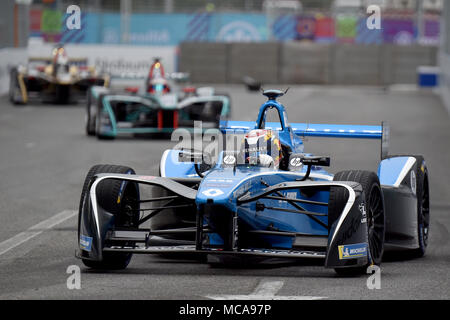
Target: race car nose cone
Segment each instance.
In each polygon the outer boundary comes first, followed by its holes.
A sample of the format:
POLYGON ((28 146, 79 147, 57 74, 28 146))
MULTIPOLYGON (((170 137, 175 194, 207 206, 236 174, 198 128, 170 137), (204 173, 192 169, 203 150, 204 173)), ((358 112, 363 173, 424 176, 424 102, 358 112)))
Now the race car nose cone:
POLYGON ((209 189, 207 190, 202 192, 202 194, 209 197, 213 197, 218 196, 224 194, 224 192, 222 190, 218 189, 209 189))
POLYGON ((218 176, 212 177, 208 175, 203 181, 198 190, 196 200, 198 204, 212 202, 216 204, 225 204, 230 202, 231 194, 233 189, 240 180, 235 180, 228 177, 218 176))
POLYGON ((201 188, 197 194, 197 202, 200 203, 213 203, 217 204, 224 203, 228 202, 229 198, 229 190, 216 188, 217 187, 210 187, 206 186, 205 188, 201 188))

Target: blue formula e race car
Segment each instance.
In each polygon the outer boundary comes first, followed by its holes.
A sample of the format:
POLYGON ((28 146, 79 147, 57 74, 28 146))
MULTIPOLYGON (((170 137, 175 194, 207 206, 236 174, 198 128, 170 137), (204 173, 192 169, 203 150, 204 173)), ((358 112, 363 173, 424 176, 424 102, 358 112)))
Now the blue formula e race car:
POLYGON ((285 93, 277 90, 268 90, 263 93, 269 98, 261 107, 256 122, 224 121, 220 127, 221 133, 237 136, 243 135, 242 142, 232 150, 224 148, 213 161, 211 154, 191 149, 166 150, 161 159, 160 176, 136 175, 131 168, 112 165, 98 165, 91 168, 86 178, 80 200, 78 233, 79 245, 77 255, 87 267, 102 269, 125 268, 134 253, 179 253, 204 254, 216 261, 222 257, 303 258, 318 258, 323 260, 325 267, 334 268, 338 274, 357 274, 365 271, 369 265, 380 265, 385 247, 409 250, 419 257, 425 253, 429 232, 429 195, 428 172, 423 156, 387 156, 388 134, 387 126, 339 125, 288 123, 284 106, 276 100, 285 93), (330 158, 305 153, 302 138, 307 136, 370 139, 381 139, 382 158, 377 173, 358 170, 342 171, 333 175, 321 168, 330 164, 330 158), (269 112, 274 112, 278 121, 267 122, 269 112))

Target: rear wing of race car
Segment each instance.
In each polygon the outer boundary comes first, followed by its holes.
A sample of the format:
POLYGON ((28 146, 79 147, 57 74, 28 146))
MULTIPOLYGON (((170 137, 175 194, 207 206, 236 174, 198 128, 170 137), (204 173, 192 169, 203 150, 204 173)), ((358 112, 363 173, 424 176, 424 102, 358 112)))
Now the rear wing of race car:
MULTIPOLYGON (((29 57, 28 62, 31 63, 45 63, 49 64, 52 63, 53 59, 50 57, 29 57)), ((86 58, 70 58, 69 57, 68 62, 70 65, 82 66, 86 66, 88 63, 88 59, 86 58)))
MULTIPOLYGON (((386 122, 382 122, 381 125, 354 125, 332 124, 319 124, 297 123, 291 123, 289 126, 293 133, 301 137, 313 137, 336 138, 376 139, 381 140, 381 159, 386 158, 388 154, 389 142, 389 127, 386 122)), ((242 133, 256 128, 256 123, 249 121, 220 121, 220 130, 224 133, 242 133)), ((265 128, 279 131, 284 130, 280 123, 272 122, 266 122, 265 128)))

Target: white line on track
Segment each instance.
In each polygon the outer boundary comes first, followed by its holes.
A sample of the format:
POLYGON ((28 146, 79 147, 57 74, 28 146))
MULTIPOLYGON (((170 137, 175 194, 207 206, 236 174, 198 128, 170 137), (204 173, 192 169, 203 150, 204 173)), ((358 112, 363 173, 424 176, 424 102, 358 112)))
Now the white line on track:
POLYGON ((44 232, 69 219, 73 217, 77 214, 77 211, 71 210, 65 210, 31 227, 25 231, 18 234, 0 243, 0 256, 14 248, 30 240, 44 232))
POLYGON ((283 281, 261 281, 255 289, 253 293, 254 295, 269 296, 267 297, 273 296, 283 287, 284 283, 283 281))
POLYGON ((276 296, 276 293, 284 286, 284 281, 261 281, 255 289, 250 295, 209 295, 205 297, 215 300, 315 300, 324 299, 327 297, 311 296, 276 296))

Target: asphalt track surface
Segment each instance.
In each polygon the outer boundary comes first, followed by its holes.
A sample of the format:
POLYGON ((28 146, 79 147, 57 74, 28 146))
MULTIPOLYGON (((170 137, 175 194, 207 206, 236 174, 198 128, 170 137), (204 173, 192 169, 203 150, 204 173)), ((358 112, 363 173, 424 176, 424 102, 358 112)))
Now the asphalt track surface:
MULTIPOLYGON (((353 278, 343 278, 336 275, 333 270, 325 269, 320 261, 307 261, 295 264, 265 265, 237 268, 216 267, 194 260, 184 259, 170 259, 158 256, 135 255, 127 270, 112 272, 89 271, 73 256, 77 245, 76 226, 76 213, 83 180, 90 166, 101 163, 122 164, 132 167, 140 174, 157 174, 160 157, 164 150, 175 144, 167 140, 141 139, 117 139, 113 141, 99 141, 84 134, 84 104, 62 106, 37 103, 15 108, 2 96, 0 103, 0 299, 166 299, 251 298, 310 299, 314 298, 335 299, 450 299, 450 281, 448 275, 450 264, 449 228, 450 224, 450 173, 448 167, 450 160, 450 123, 448 115, 438 96, 431 92, 363 87, 308 87, 292 86, 287 95, 280 99, 287 108, 290 122, 377 124, 386 119, 391 127, 390 154, 424 154, 429 169, 431 185, 431 232, 428 250, 425 258, 411 259, 407 256, 395 254, 386 258, 381 267, 381 289, 368 290, 366 283, 368 276, 353 278), (73 264, 81 267, 81 289, 68 290, 66 282, 69 275, 66 269, 73 264)), ((305 150, 332 157, 331 173, 346 169, 366 169, 376 171, 380 149, 378 141, 308 139, 305 150)), ((233 119, 255 120, 259 106, 265 99, 258 93, 249 93, 241 85, 221 88, 231 94, 233 105, 233 119)))

